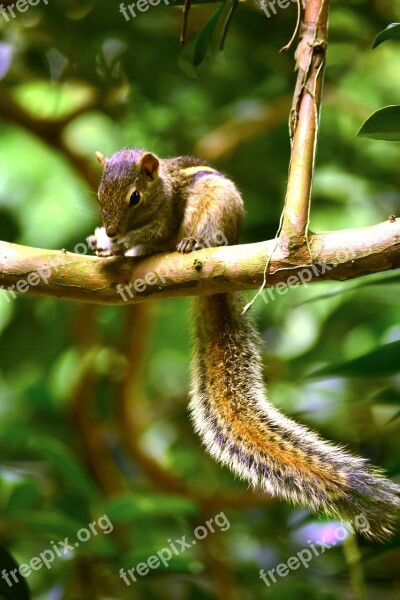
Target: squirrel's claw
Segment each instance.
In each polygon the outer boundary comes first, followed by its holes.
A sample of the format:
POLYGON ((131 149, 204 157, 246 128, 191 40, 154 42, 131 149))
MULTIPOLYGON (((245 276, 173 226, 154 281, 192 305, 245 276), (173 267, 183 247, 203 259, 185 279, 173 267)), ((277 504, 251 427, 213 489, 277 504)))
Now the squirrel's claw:
POLYGON ((185 253, 189 253, 194 250, 198 250, 204 248, 204 245, 197 239, 193 237, 185 237, 179 242, 176 248, 176 250, 180 253, 184 254, 185 253))

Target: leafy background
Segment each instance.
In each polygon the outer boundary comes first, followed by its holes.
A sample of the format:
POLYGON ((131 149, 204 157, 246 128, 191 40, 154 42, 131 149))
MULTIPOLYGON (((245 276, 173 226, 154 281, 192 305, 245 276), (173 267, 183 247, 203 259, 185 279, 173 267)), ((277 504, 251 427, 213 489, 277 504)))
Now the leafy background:
MULTIPOLYGON (((271 569, 325 534, 329 537, 337 524, 311 516, 307 511, 255 494, 205 454, 189 422, 187 412, 189 337, 188 300, 182 299, 129 307, 91 306, 24 294, 8 303, 0 294, 0 329, 1 567, 10 570, 11 555, 19 564, 28 562, 56 540, 75 539, 78 530, 107 513, 114 526, 112 533, 94 536, 75 551, 54 561, 52 568, 35 571, 26 579, 35 599, 161 598, 181 600, 398 598, 398 537, 382 546, 351 537, 268 588, 259 578, 259 569, 271 569), (130 568, 184 535, 193 540, 193 529, 223 511, 231 528, 215 533, 127 588, 119 576, 119 568, 130 568)), ((186 46, 180 49, 181 8, 157 6, 127 22, 119 11, 119 3, 102 0, 63 0, 33 7, 6 23, 0 14, 0 239, 38 247, 75 249, 100 221, 94 202, 99 173, 94 150, 108 154, 125 145, 149 148, 161 155, 200 154, 231 175, 243 192, 247 208, 242 243, 273 238, 282 206, 289 154, 287 115, 295 78, 292 53, 277 52, 291 37, 297 12, 294 3, 268 20, 255 1, 239 3, 223 53, 218 52, 218 35, 213 38, 202 65, 195 69, 192 59, 198 33, 216 9, 215 5, 192 7, 186 46)), ((265 377, 272 400, 289 414, 385 468, 398 479, 399 377, 399 277, 395 272, 349 283, 322 283, 295 290, 266 304, 260 298, 252 309, 264 341, 265 377)), ((372 51, 374 36, 392 21, 400 21, 400 1, 350 0, 332 2, 328 61, 311 222, 313 231, 357 227, 378 223, 399 212, 400 145, 354 137, 366 117, 379 107, 400 102, 400 54, 397 42, 386 42, 372 51)), ((0 590, 8 598, 26 598, 25 589, 11 589, 2 578, 0 590)))

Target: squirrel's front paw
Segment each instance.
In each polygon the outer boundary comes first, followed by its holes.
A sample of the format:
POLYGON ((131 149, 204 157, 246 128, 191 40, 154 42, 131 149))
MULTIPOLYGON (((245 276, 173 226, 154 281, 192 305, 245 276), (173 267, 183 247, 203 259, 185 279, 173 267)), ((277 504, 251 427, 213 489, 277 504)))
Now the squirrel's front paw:
POLYGON ((194 250, 198 250, 204 248, 204 246, 201 242, 201 241, 193 237, 185 237, 180 241, 176 247, 176 250, 180 253, 189 253, 194 250))
POLYGON ((87 237, 86 240, 88 243, 90 248, 95 252, 97 256, 106 257, 111 256, 114 254, 111 241, 106 234, 104 227, 98 227, 92 235, 87 237))

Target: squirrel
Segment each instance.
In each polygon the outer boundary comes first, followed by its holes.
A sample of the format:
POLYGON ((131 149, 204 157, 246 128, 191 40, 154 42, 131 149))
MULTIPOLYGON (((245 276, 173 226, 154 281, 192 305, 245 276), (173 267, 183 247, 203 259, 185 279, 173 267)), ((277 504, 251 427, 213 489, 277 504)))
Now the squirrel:
MULTIPOLYGON (((239 293, 220 293, 194 299, 193 320, 193 349, 189 408, 195 429, 210 454, 255 488, 308 508, 314 513, 323 512, 331 517, 358 522, 356 516, 362 515, 369 523, 369 529, 360 531, 370 539, 383 540, 392 534, 399 519, 400 509, 400 487, 385 477, 381 470, 368 464, 366 459, 355 456, 287 417, 267 400, 262 377, 261 340, 251 318, 241 314, 243 298, 239 293)), ((200 159, 189 157, 161 158, 150 152, 138 149, 122 149, 106 159, 100 152, 95 153, 103 169, 98 191, 98 197, 103 223, 87 241, 98 256, 139 256, 161 251, 187 253, 216 243, 216 233, 221 231, 229 244, 238 244, 243 211, 243 200, 235 184, 223 174, 200 159)))

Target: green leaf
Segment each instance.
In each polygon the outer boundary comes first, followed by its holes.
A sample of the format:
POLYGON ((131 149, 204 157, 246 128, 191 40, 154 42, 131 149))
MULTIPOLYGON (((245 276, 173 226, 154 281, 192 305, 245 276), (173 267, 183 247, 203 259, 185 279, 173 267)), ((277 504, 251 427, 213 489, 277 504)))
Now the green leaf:
POLYGON ((25 510, 19 511, 16 517, 19 527, 22 525, 29 530, 29 534, 33 531, 45 538, 55 537, 61 539, 68 537, 74 538, 83 525, 79 522, 62 513, 58 513, 40 510, 25 510))
POLYGON ((399 358, 400 352, 400 341, 396 341, 377 348, 366 354, 346 362, 327 366, 310 374, 311 377, 323 375, 336 375, 346 377, 379 377, 392 375, 400 371, 400 366, 399 358))
POLYGON ((65 445, 49 436, 43 435, 37 435, 29 439, 28 447, 32 449, 37 453, 45 457, 54 467, 60 474, 68 484, 80 494, 86 497, 92 497, 95 493, 95 489, 91 481, 85 472, 65 445))
POLYGON ((194 66, 198 66, 202 63, 204 59, 210 42, 217 25, 219 19, 225 7, 227 0, 222 0, 219 4, 216 10, 204 27, 203 27, 198 36, 195 45, 193 55, 193 62, 194 66))
POLYGON ((377 393, 370 397, 365 400, 368 404, 391 404, 395 405, 400 404, 400 390, 393 387, 389 387, 377 393))
POLYGON ((339 289, 312 297, 295 305, 298 306, 332 298, 349 292, 367 287, 379 286, 379 288, 383 290, 383 286, 389 286, 400 283, 400 274, 396 273, 394 274, 390 273, 390 274, 387 273, 379 276, 374 275, 370 278, 366 277, 363 281, 353 285, 344 285, 339 289))
POLYGON ((25 578, 17 574, 18 580, 18 584, 14 581, 13 577, 9 575, 10 571, 13 571, 19 567, 18 563, 14 559, 8 550, 1 546, 0 547, 0 561, 2 576, 0 579, 0 597, 9 600, 30 600, 31 597, 27 583, 25 578), (8 575, 8 579, 12 585, 9 585, 5 575, 8 575), (2 572, 6 570, 6 573, 2 572))
POLYGON ((154 495, 141 495, 132 493, 128 493, 107 501, 104 506, 104 511, 113 523, 128 523, 136 519, 146 516, 156 517, 161 516, 170 516, 174 514, 182 515, 182 513, 192 515, 197 513, 197 507, 193 502, 179 497, 169 497, 154 495))
POLYGON ((232 4, 224 24, 220 44, 220 50, 222 51, 224 48, 225 43, 229 28, 235 12, 238 6, 239 0, 232 0, 232 4))
MULTIPOLYGON (((171 556, 165 563, 161 561, 156 570, 160 572, 166 570, 178 573, 182 576, 183 572, 189 575, 193 575, 193 552, 191 549, 187 549, 184 553, 177 555, 171 551, 171 556)), ((155 555, 164 548, 168 548, 169 544, 166 540, 163 540, 161 546, 154 546, 144 551, 140 547, 136 550, 124 555, 122 558, 122 565, 127 569, 131 568, 131 566, 139 563, 146 562, 150 555, 155 555)), ((196 598, 205 599, 210 596, 196 596, 196 598)), ((185 540, 189 543, 191 541, 185 540)))
POLYGON ((92 557, 104 557, 110 559, 116 559, 120 554, 120 549, 118 546, 110 536, 99 531, 97 536, 93 536, 79 546, 79 554, 92 557))
POLYGON ((363 124, 357 134, 356 136, 389 141, 400 141, 400 105, 392 105, 380 109, 371 115, 363 124))
POLYGON ((12 518, 15 513, 21 510, 28 509, 35 505, 40 500, 40 496, 37 484, 32 481, 27 481, 17 484, 12 491, 5 510, 5 516, 12 518))
POLYGON ((400 410, 399 410, 388 420, 387 424, 390 424, 394 422, 398 419, 399 419, 400 415, 400 410))
POLYGON ((372 47, 373 49, 380 45, 383 42, 392 39, 400 39, 400 23, 393 23, 389 25, 383 30, 379 33, 375 39, 374 43, 372 47))

